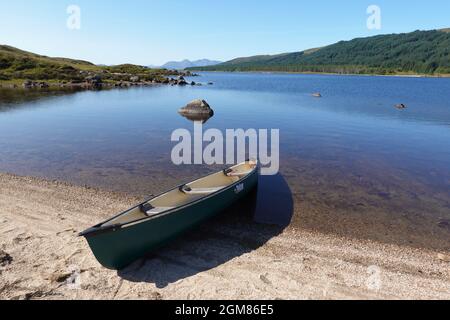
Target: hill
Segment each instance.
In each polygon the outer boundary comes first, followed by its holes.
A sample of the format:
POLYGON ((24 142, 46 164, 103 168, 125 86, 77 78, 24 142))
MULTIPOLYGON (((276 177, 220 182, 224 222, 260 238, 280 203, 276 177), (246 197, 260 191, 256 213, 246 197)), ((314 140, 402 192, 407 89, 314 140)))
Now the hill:
POLYGON ((47 81, 51 80, 58 81, 83 81, 88 77, 98 76, 107 81, 129 81, 131 77, 136 76, 145 81, 160 80, 165 76, 174 74, 175 73, 162 69, 152 69, 142 66, 127 64, 112 66, 99 66, 86 61, 63 58, 54 58, 36 54, 5 45, 0 45, 0 81, 18 81, 26 79, 33 80, 43 80, 47 81))
POLYGON ((174 61, 168 62, 162 66, 160 67, 165 69, 174 70, 183 70, 187 68, 196 67, 200 67, 216 65, 222 63, 221 61, 215 61, 206 59, 202 59, 200 60, 192 61, 188 60, 178 61, 180 62, 174 61))
POLYGON ((349 74, 422 74, 429 75, 450 74, 450 36, 449 29, 422 31, 400 34, 381 35, 365 38, 359 38, 348 41, 343 41, 324 47, 297 52, 274 55, 263 55, 236 59, 214 66, 199 68, 190 68, 190 70, 203 71, 270 71, 293 72, 311 72, 349 74))

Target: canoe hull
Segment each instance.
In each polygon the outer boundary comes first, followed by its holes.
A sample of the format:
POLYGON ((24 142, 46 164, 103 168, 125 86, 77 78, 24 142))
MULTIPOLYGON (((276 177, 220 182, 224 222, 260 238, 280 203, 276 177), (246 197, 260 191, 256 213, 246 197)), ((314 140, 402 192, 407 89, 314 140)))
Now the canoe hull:
POLYGON ((258 173, 256 169, 255 171, 244 179, 233 185, 215 194, 188 205, 154 218, 145 221, 100 233, 94 234, 86 237, 89 245, 97 260, 106 268, 116 270, 120 270, 138 259, 173 240, 187 231, 218 214, 247 195, 257 186, 258 180, 258 173))

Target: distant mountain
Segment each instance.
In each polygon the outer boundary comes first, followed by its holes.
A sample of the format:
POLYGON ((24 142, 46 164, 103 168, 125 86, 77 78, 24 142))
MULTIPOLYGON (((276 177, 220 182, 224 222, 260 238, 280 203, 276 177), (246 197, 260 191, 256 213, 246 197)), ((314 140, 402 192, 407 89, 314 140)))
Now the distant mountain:
POLYGON ((350 41, 343 41, 324 47, 297 52, 274 55, 262 55, 235 59, 221 64, 205 67, 195 67, 189 69, 200 71, 270 71, 293 72, 307 72, 353 74, 416 74, 437 75, 441 74, 450 75, 450 28, 440 30, 422 31, 400 34, 380 35, 371 37, 354 39, 350 41))
POLYGON ((163 68, 173 70, 183 70, 187 68, 196 67, 200 67, 211 66, 216 65, 222 63, 221 61, 215 61, 206 59, 202 59, 200 60, 192 61, 188 60, 184 60, 179 62, 175 61, 168 62, 162 66, 160 67, 163 68))

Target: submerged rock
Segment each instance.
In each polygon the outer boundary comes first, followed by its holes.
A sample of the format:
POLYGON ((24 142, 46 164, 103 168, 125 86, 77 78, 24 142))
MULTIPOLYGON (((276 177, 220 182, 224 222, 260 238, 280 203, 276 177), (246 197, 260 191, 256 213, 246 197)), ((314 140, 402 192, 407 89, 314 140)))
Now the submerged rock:
POLYGON ((196 115, 201 115, 210 116, 210 117, 214 115, 214 112, 209 105, 205 100, 198 99, 192 101, 186 105, 186 106, 179 110, 179 113, 183 115, 187 115, 191 116, 196 115))
POLYGON ((446 229, 450 231, 450 219, 441 219, 438 223, 438 227, 443 228, 441 229, 446 229))

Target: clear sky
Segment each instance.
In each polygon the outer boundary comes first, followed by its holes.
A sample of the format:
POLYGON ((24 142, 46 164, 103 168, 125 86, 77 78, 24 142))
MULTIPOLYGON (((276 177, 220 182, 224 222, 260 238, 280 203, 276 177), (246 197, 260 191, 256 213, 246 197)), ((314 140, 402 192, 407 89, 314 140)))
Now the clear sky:
POLYGON ((205 58, 225 61, 242 56, 299 51, 357 37, 374 35, 382 33, 394 33, 450 27, 450 0, 417 1, 403 0, 317 0, 313 1, 289 0, 133 0, 126 1, 106 0, 0 0, 0 43, 14 46, 26 50, 51 56, 61 56, 88 60, 100 64, 135 63, 145 65, 160 65, 170 60, 195 59, 205 58), (382 30, 368 30, 366 22, 369 16, 366 12, 369 5, 377 5, 381 8, 382 30), (81 30, 71 30, 66 26, 69 15, 66 11, 69 5, 78 5, 81 10, 81 30))

